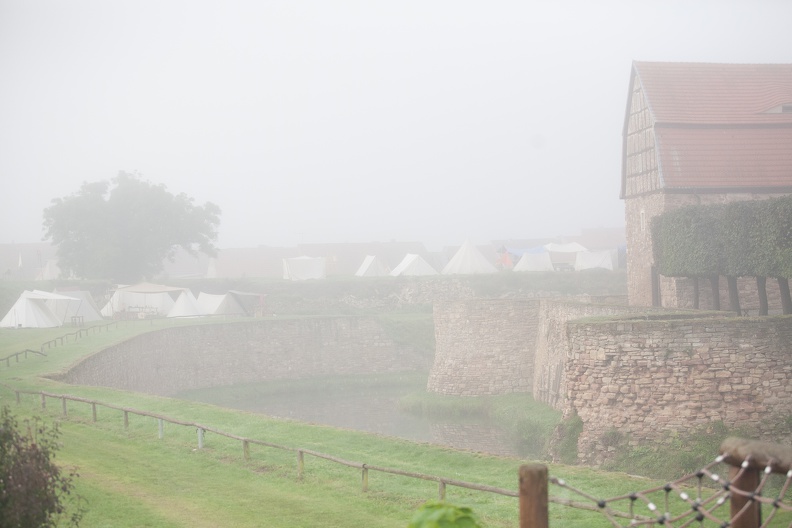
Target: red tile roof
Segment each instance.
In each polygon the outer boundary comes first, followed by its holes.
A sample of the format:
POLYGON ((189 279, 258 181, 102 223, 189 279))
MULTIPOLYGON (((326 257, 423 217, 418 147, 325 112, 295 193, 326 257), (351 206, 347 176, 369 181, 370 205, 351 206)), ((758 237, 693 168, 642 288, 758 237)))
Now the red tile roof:
POLYGON ((640 83, 652 115, 660 165, 660 176, 663 188, 668 191, 700 190, 705 191, 748 189, 788 192, 792 191, 792 111, 780 112, 781 105, 792 105, 792 64, 723 64, 634 62, 633 75, 640 83))
POLYGON ((656 123, 693 124, 757 124, 792 125, 792 113, 766 113, 770 110, 784 104, 792 104, 792 64, 732 64, 635 62, 633 66, 649 104, 656 123))

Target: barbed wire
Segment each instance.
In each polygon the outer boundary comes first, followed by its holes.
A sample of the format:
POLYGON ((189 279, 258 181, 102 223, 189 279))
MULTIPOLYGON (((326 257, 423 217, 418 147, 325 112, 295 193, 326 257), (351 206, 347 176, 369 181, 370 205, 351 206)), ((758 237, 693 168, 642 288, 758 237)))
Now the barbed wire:
MULTIPOLYGON (((599 498, 573 486, 564 479, 551 476, 549 482, 575 495, 578 501, 550 496, 549 501, 566 506, 599 512, 614 527, 621 528, 658 525, 671 528, 683 528, 693 525, 727 527, 746 516, 758 515, 757 527, 770 527, 780 511, 792 513, 792 504, 787 494, 792 484, 792 469, 786 472, 783 482, 776 493, 770 481, 773 471, 773 460, 762 470, 757 470, 751 465, 752 460, 748 456, 737 468, 724 463, 726 457, 721 455, 698 471, 663 485, 608 498, 599 498), (758 485, 749 490, 744 489, 746 481, 750 480, 759 471, 758 485), (727 478, 714 469, 726 469, 727 478), (762 519, 763 512, 768 514, 762 519)), ((792 528, 791 515, 787 527, 792 528)), ((782 521, 772 526, 783 526, 782 521)))

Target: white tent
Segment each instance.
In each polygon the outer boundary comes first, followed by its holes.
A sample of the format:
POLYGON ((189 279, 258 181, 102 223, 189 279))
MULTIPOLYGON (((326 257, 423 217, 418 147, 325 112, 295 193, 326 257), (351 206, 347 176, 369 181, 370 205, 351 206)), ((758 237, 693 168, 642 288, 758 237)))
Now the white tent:
POLYGON ((296 280, 319 279, 325 278, 326 272, 326 261, 324 257, 316 257, 300 256, 302 257, 286 258, 283 259, 283 278, 289 280, 298 281, 296 280))
POLYGON ((71 291, 56 291, 55 293, 69 297, 69 299, 48 299, 46 303, 48 307, 58 318, 62 324, 71 323, 73 318, 79 318, 79 322, 86 322, 102 320, 102 316, 95 304, 92 296, 89 291, 79 290, 71 291))
POLYGON ((554 271, 554 267, 549 252, 543 251, 545 252, 533 253, 524 253, 513 269, 513 271, 554 271))
POLYGON ((177 317, 196 317, 206 315, 206 313, 201 308, 197 300, 190 290, 184 290, 179 295, 166 317, 172 318, 177 317))
POLYGON ((355 274, 355 276, 362 277, 374 277, 389 276, 389 271, 387 265, 382 260, 375 256, 370 255, 365 257, 363 262, 355 274))
POLYGON ((610 251, 605 250, 603 251, 586 251, 578 252, 576 256, 575 269, 577 271, 592 269, 598 269, 613 270, 613 259, 610 251))
POLYGON ((549 252, 566 253, 576 253, 581 251, 585 251, 588 249, 576 242, 561 244, 557 243, 548 243, 543 246, 545 250, 549 252))
POLYGON ((47 300, 66 300, 79 302, 79 299, 52 293, 37 291, 23 291, 8 313, 0 321, 0 327, 7 328, 46 328, 62 326, 62 323, 47 305, 47 300))
POLYGON ((470 241, 466 241, 457 251, 441 272, 445 275, 454 274, 486 274, 497 273, 497 269, 494 264, 487 259, 470 241))
POLYGON ((398 266, 391 271, 390 276, 419 276, 438 275, 437 271, 418 254, 406 254, 405 256, 398 266))
POLYGON ((210 315, 245 315, 246 311, 234 296, 229 294, 211 294, 200 292, 198 298, 198 304, 204 313, 210 315))
POLYGON ((165 286, 145 282, 134 285, 118 287, 111 298, 101 311, 102 315, 106 317, 113 317, 119 313, 134 313, 141 317, 156 315, 167 315, 173 307, 176 298, 185 288, 165 286))

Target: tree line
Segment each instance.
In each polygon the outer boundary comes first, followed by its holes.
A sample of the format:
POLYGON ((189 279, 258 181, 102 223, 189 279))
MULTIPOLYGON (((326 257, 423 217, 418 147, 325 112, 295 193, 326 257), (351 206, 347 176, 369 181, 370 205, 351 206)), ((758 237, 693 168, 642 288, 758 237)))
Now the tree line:
POLYGON ((790 295, 789 280, 792 276, 792 195, 757 201, 744 201, 703 206, 687 206, 655 216, 652 221, 653 251, 658 273, 670 277, 681 277, 693 279, 694 289, 694 308, 699 308, 699 282, 703 280, 710 282, 715 310, 720 310, 719 277, 726 276, 729 290, 730 310, 740 313, 740 303, 737 286, 737 277, 754 277, 757 283, 760 315, 768 315, 766 284, 768 278, 778 281, 784 314, 792 314, 792 299, 790 295))

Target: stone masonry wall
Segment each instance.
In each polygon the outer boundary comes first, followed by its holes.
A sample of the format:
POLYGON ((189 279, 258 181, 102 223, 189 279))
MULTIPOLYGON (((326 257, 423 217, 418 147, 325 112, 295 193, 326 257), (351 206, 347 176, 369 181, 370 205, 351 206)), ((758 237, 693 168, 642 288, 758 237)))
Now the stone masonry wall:
POLYGON ((564 372, 569 350, 569 344, 566 326, 568 321, 585 317, 618 315, 628 313, 637 309, 621 305, 605 305, 556 300, 542 300, 539 306, 535 347, 535 358, 533 368, 533 396, 535 400, 551 406, 559 410, 563 408, 566 391, 564 372))
POLYGON ((90 356, 59 378, 68 383, 104 386, 168 396, 187 389, 280 379, 297 379, 325 375, 346 375, 364 373, 391 372, 428 369, 431 359, 410 347, 394 343, 375 319, 363 317, 324 317, 318 318, 284 319, 170 328, 141 335, 90 356))
POLYGON ((436 344, 434 365, 431 369, 427 387, 428 391, 442 394, 470 396, 501 394, 532 391, 534 355, 539 304, 539 300, 473 300, 466 301, 438 303, 434 304, 434 313, 436 344))
POLYGON ((567 381, 565 415, 577 414, 585 424, 578 445, 581 463, 598 464, 611 456, 621 440, 637 445, 638 440, 661 441, 671 431, 687 431, 712 421, 721 421, 730 428, 740 427, 772 441, 789 440, 789 420, 792 414, 792 317, 780 316, 765 318, 682 319, 665 321, 633 320, 602 322, 569 322, 569 357, 565 372, 567 381))

